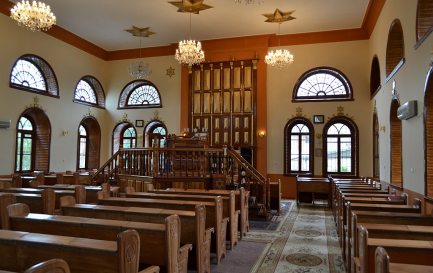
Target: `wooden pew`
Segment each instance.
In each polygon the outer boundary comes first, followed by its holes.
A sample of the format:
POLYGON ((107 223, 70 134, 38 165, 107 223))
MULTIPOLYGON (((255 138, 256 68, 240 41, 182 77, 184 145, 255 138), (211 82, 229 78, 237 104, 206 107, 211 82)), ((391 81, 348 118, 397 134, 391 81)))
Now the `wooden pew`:
MULTIPOLYGON (((27 268, 37 263, 54 257, 65 260, 68 264, 72 272, 89 273, 100 272, 111 273, 134 273, 139 272, 139 257, 140 249, 139 236, 137 232, 133 230, 124 231, 118 234, 116 241, 108 241, 64 236, 52 235, 6 230, 0 230, 0 253, 2 253, 2 259, 0 259, 0 269, 10 271, 23 271, 27 268)), ((139 273, 157 272, 160 270, 156 267, 152 267, 139 273)))
POLYGON ((380 246, 385 248, 390 256, 393 257, 393 261, 399 263, 427 265, 433 265, 433 241, 419 240, 393 239, 369 238, 367 229, 361 226, 359 232, 359 260, 356 260, 356 273, 375 273, 375 254, 376 248, 380 246))
POLYGON ((0 193, 0 195, 8 194, 14 196, 17 202, 27 204, 30 208, 31 212, 38 213, 55 214, 55 202, 56 200, 54 191, 50 189, 45 189, 39 194, 15 193, 11 192, 7 193, 0 193))
MULTIPOLYGON (((352 221, 350 221, 350 229, 348 233, 347 242, 347 248, 346 257, 355 257, 359 255, 358 251, 359 245, 358 239, 359 229, 359 225, 374 224, 382 224, 393 225, 395 230, 399 230, 398 229, 397 225, 408 225, 429 226, 433 226, 433 217, 426 216, 419 213, 401 213, 383 212, 361 211, 352 211, 352 221)), ((347 264, 353 268, 354 265, 347 264)), ((387 235, 392 237, 392 234, 387 235)), ((384 229, 383 225, 381 228, 384 229)))
POLYGON ((195 211, 196 205, 205 205, 206 209, 206 228, 215 228, 215 244, 217 256, 217 264, 221 259, 221 258, 226 256, 226 239, 228 218, 223 218, 223 205, 221 196, 214 196, 214 202, 191 201, 171 200, 143 199, 141 198, 131 198, 109 197, 101 192, 97 204, 106 205, 129 207, 161 208, 166 209, 178 210, 195 211))
POLYGON ((421 273, 433 273, 433 266, 418 265, 414 264, 391 263, 390 258, 386 251, 383 247, 377 247, 375 253, 375 273, 414 273, 412 272, 421 273))
MULTIPOLYGON (((230 243, 230 249, 234 249, 233 248, 238 242, 238 220, 240 212, 235 210, 235 195, 233 191, 231 191, 228 197, 222 195, 223 207, 223 217, 229 218, 229 227, 228 232, 230 243)), ((134 188, 130 187, 126 187, 126 198, 142 198, 155 199, 178 200, 197 201, 210 202, 214 202, 214 196, 202 195, 174 194, 163 194, 144 192, 135 192, 134 188)))
MULTIPOLYGON (((195 265, 198 273, 210 273, 210 256, 211 234, 215 229, 205 229, 206 221, 206 211, 204 205, 197 205, 194 211, 189 211, 171 210, 151 208, 129 207, 109 206, 89 204, 76 204, 72 197, 61 197, 61 204, 63 215, 101 219, 108 219, 138 222, 162 223, 166 217, 175 214, 179 217, 181 224, 181 231, 180 242, 183 244, 192 244, 195 255, 195 265)), ((192 264, 194 259, 190 259, 192 264)))
MULTIPOLYGON (((60 259, 49 259, 51 260, 44 261, 32 266, 23 272, 24 273, 70 273, 70 269, 68 265, 64 260, 60 259)), ((17 273, 15 272, 0 270, 0 273, 17 273)))
MULTIPOLYGON (((239 227, 241 240, 245 234, 249 231, 249 196, 250 192, 245 190, 243 187, 238 190, 234 190, 236 202, 235 203, 235 209, 240 211, 240 223, 239 227)), ((214 190, 192 189, 184 190, 182 189, 171 188, 164 190, 153 190, 147 191, 151 193, 168 194, 182 194, 195 195, 226 196, 230 196, 232 190, 214 190)))
POLYGON ((6 188, 7 186, 14 187, 22 187, 22 180, 20 175, 14 174, 10 174, 12 175, 0 175, 0 188, 6 188))
POLYGON ((110 186, 108 183, 104 183, 100 186, 95 186, 73 185, 64 184, 48 185, 41 185, 37 187, 42 189, 49 188, 56 190, 75 190, 76 187, 84 187, 85 191, 86 200, 86 203, 96 203, 97 201, 97 192, 102 191, 110 192, 110 195, 114 197, 118 195, 119 187, 114 186, 110 186))
POLYGON ((353 216, 352 211, 367 211, 374 212, 380 214, 379 212, 386 212, 382 214, 386 217, 386 214, 391 212, 421 214, 421 201, 418 199, 417 205, 413 206, 403 205, 377 204, 359 203, 353 203, 348 202, 345 207, 346 213, 344 219, 344 223, 339 223, 342 227, 340 238, 342 243, 343 257, 347 264, 347 268, 350 268, 350 260, 351 254, 354 251, 353 246, 354 245, 353 241, 357 239, 352 237, 356 234, 356 219, 354 220, 353 216))
MULTIPOLYGON (((53 188, 55 195, 56 204, 55 205, 56 208, 60 208, 60 202, 59 204, 60 197, 65 196, 73 196, 77 202, 78 203, 86 203, 86 192, 84 186, 77 186, 72 189, 67 190, 59 189, 55 189, 53 188)), ((6 189, 0 189, 0 192, 19 193, 38 194, 42 194, 42 193, 44 189, 42 188, 8 188, 6 189)))
POLYGON ((171 215, 165 218, 164 224, 160 224, 136 222, 112 220, 97 219, 67 216, 35 214, 29 212, 29 208, 24 204, 17 203, 8 206, 8 218, 9 222, 4 226, 5 229, 38 233, 66 236, 72 234, 77 237, 114 241, 118 233, 129 229, 133 229, 137 231, 140 239, 140 253, 139 257, 140 264, 152 264, 165 267, 167 273, 187 273, 188 253, 192 246, 189 244, 180 246, 180 221, 178 215, 171 215))

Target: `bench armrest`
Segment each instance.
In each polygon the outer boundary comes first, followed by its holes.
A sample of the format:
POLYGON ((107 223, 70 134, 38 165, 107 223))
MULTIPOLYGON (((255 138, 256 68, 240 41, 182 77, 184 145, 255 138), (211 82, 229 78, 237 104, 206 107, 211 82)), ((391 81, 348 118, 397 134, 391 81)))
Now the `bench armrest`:
POLYGON ((187 273, 188 259, 189 251, 192 250, 192 244, 186 244, 179 248, 178 263, 178 272, 181 273, 187 273))
POLYGON ((138 272, 139 273, 159 273, 160 271, 160 267, 158 266, 151 266, 149 267, 148 267, 145 269, 138 272))

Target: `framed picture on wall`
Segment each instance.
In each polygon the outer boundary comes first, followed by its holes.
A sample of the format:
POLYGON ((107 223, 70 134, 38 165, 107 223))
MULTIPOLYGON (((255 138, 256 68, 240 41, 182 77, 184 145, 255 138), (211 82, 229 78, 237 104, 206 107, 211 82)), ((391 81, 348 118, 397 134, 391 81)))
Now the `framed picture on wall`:
POLYGON ((316 124, 320 124, 324 123, 324 115, 314 115, 313 118, 313 123, 316 124))
POLYGON ((143 127, 144 125, 144 121, 142 120, 136 120, 135 122, 135 126, 138 127, 143 127))

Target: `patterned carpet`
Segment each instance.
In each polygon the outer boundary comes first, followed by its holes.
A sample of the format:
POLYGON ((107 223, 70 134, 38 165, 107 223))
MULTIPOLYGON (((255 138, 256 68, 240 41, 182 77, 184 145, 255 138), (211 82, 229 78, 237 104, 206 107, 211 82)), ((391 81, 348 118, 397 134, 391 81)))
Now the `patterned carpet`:
POLYGON ((250 231, 244 240, 254 242, 268 243, 264 251, 250 272, 255 273, 329 273, 345 273, 343 262, 333 219, 331 212, 323 207, 314 207, 310 205, 301 205, 297 208, 295 203, 291 202, 290 212, 284 216, 276 230, 259 230, 257 229, 250 231))

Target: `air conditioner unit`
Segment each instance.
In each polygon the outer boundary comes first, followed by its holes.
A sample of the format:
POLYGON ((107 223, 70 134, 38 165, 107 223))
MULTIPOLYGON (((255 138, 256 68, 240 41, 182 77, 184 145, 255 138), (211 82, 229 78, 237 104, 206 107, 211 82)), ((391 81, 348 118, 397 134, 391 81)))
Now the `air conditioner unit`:
POLYGON ((0 129, 5 129, 10 128, 11 122, 10 120, 0 120, 0 129))
POLYGON ((415 100, 411 100, 413 101, 409 101, 400 106, 397 111, 397 117, 401 120, 406 120, 416 116, 417 114, 417 101, 415 100))

